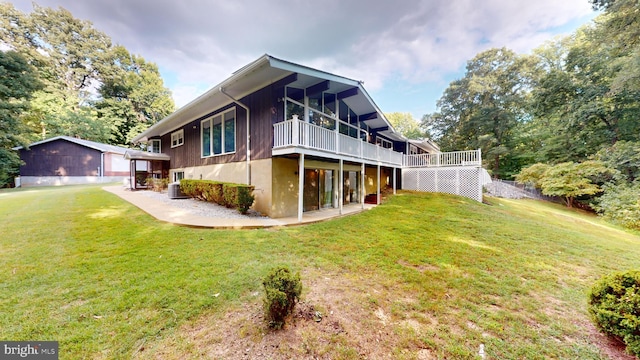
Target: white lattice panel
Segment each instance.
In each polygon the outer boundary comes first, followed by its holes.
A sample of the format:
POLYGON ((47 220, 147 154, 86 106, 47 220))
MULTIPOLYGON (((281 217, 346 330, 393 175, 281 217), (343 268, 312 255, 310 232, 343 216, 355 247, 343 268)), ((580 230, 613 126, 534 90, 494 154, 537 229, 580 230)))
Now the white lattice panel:
POLYGON ((430 192, 440 192, 464 196, 482 202, 482 197, 481 182, 482 168, 478 167, 449 167, 445 168, 406 168, 402 170, 402 189, 430 192))

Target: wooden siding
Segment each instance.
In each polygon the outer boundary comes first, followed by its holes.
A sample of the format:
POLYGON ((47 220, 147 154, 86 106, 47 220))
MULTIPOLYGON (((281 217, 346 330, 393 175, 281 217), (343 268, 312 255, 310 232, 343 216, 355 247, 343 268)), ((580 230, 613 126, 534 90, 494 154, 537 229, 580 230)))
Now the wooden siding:
MULTIPOLYGON (((170 164, 171 169, 246 161, 246 111, 242 107, 233 103, 219 109, 214 109, 208 114, 192 121, 183 127, 175 129, 161 137, 161 151, 171 157, 170 164), (234 107, 236 111, 236 150, 234 154, 218 155, 205 158, 201 157, 201 121, 234 107), (184 144, 171 149, 171 133, 184 129, 184 144)), ((251 139, 251 159, 254 160, 271 158, 271 152, 273 145, 273 124, 279 121, 283 121, 284 106, 282 102, 278 102, 278 98, 282 98, 285 90, 281 87, 276 89, 272 84, 243 98, 239 101, 250 108, 251 115, 250 133, 251 139)))
POLYGON ((273 124, 284 121, 284 102, 278 100, 284 98, 284 87, 277 88, 273 85, 270 85, 240 100, 250 108, 251 112, 250 137, 251 135, 251 159, 254 160, 271 158, 273 145, 273 124))
POLYGON ((20 149, 20 157, 25 164, 20 167, 20 172, 21 176, 98 176, 98 169, 101 165, 101 152, 97 150, 89 148, 61 139, 33 146, 30 150, 24 149, 20 149))
POLYGON ((246 143, 246 116, 244 108, 231 104, 222 108, 214 110, 210 113, 194 120, 181 128, 175 129, 171 132, 161 137, 161 151, 170 156, 170 169, 206 165, 243 161, 246 159, 245 147, 246 143), (236 109, 236 137, 235 141, 236 149, 234 153, 203 158, 201 155, 201 121, 235 107, 236 109), (183 145, 171 149, 171 133, 179 130, 184 129, 184 141, 183 145))

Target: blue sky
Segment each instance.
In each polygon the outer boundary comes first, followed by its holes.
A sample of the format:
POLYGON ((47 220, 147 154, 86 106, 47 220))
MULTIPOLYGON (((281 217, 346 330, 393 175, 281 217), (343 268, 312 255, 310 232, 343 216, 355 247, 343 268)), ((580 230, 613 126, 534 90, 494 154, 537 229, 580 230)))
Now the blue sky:
MULTIPOLYGON (((450 82, 463 76, 466 62, 479 52, 494 47, 507 47, 519 53, 527 53, 556 36, 570 33, 596 16, 587 0, 397 0, 330 0, 316 1, 294 0, 181 0, 112 0, 108 1, 38 0, 40 6, 66 8, 77 18, 91 21, 95 27, 132 52, 158 64, 166 86, 171 89, 177 106, 182 106, 229 76, 236 70, 266 53, 284 59, 361 81, 383 112, 410 112, 417 119, 436 110, 436 103, 450 82)), ((9 0, 24 13, 32 10, 32 0, 9 0)))

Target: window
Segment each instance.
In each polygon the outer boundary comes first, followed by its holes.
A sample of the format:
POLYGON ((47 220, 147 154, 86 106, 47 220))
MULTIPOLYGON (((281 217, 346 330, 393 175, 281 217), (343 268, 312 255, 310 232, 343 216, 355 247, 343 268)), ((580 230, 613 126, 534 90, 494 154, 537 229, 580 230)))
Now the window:
POLYGON ((184 130, 180 130, 171 134, 171 146, 172 148, 183 145, 184 143, 184 130))
POLYGON ((177 171, 173 173, 173 182, 178 182, 184 178, 184 171, 177 171))
POLYGON ((159 139, 153 139, 148 141, 147 150, 148 152, 157 153, 161 153, 161 140, 159 139))
POLYGON ((414 145, 410 145, 410 154, 413 155, 418 154, 418 150, 416 146, 414 145))
POLYGON ((201 135, 202 153, 202 157, 206 157, 215 155, 226 154, 235 152, 235 140, 236 136, 235 117, 236 113, 235 108, 228 111, 216 115, 206 120, 202 121, 201 126, 202 131, 201 135))
POLYGON ((389 141, 385 139, 379 137, 377 138, 376 139, 376 145, 378 145, 384 148, 390 149, 391 147, 392 149, 392 143, 389 141))

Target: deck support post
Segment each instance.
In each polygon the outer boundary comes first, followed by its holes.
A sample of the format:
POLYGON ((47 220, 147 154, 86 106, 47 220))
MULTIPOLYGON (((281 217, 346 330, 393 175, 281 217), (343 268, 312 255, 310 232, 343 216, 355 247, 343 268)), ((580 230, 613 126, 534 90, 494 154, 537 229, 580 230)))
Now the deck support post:
POLYGON ((360 177, 361 181, 360 194, 360 198, 361 208, 364 209, 366 192, 365 187, 365 165, 363 162, 361 165, 361 175, 360 177))
POLYGON ((338 183, 339 181, 338 188, 338 198, 339 214, 343 216, 343 206, 344 190, 344 186, 343 165, 343 159, 339 159, 339 170, 338 183))
POLYGON ((396 173, 397 169, 395 166, 393 169, 393 194, 396 195, 396 173))
POLYGON ((381 185, 380 180, 381 176, 381 167, 379 162, 377 165, 377 204, 378 206, 381 202, 381 185))
POLYGON ((304 167, 305 153, 300 154, 299 162, 298 177, 299 175, 298 188, 298 222, 302 222, 303 212, 303 207, 304 175, 304 167))

